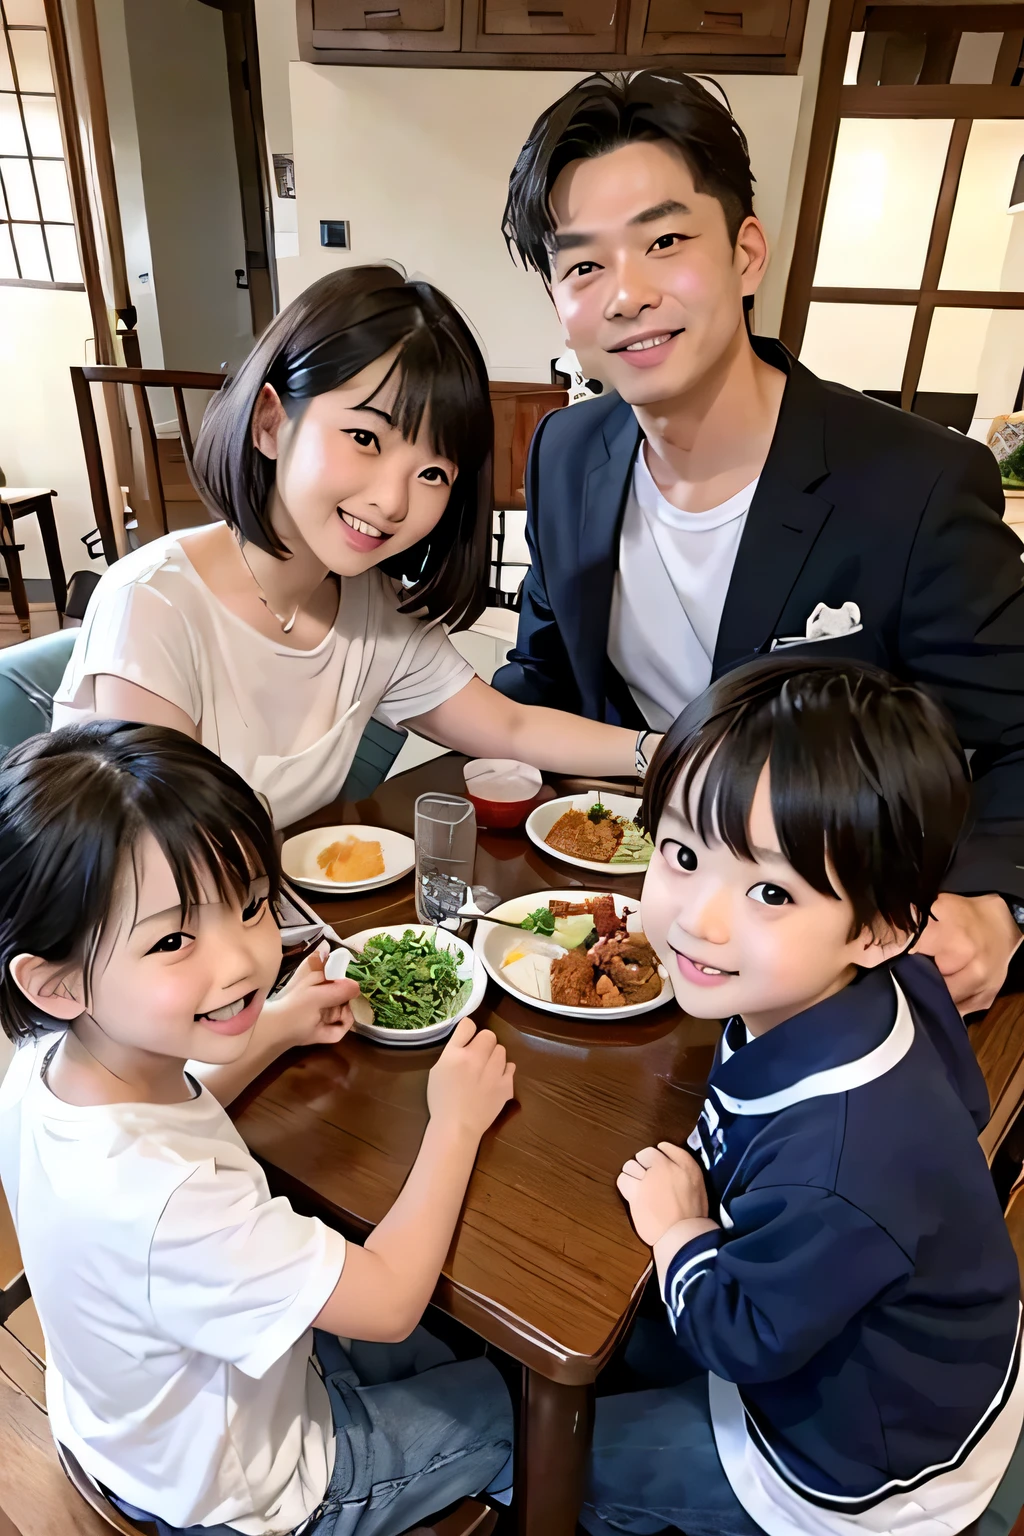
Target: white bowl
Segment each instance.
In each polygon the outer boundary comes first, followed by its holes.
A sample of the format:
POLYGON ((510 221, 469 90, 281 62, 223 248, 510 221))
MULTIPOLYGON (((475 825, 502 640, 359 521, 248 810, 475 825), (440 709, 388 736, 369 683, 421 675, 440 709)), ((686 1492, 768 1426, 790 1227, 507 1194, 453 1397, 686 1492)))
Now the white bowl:
MULTIPOLYGON (((502 969, 503 957, 517 941, 516 932, 482 918, 477 921, 474 948, 487 973, 510 995, 534 1008, 563 1017, 598 1023, 637 1017, 654 1010, 673 997, 671 985, 663 969, 659 967, 662 980, 661 994, 648 1001, 616 1008, 571 1007, 536 998, 514 986, 502 969)), ((546 905, 553 899, 577 903, 592 897, 609 893, 575 890, 549 890, 515 898, 493 909, 489 915, 518 923, 537 907, 546 905)), ((640 915, 634 899, 613 894, 616 910, 621 917, 624 905, 632 909, 626 924, 630 932, 640 931, 640 915)))
POLYGON ((420 1046, 435 1043, 447 1037, 459 1021, 479 1007, 486 991, 487 977, 485 969, 469 944, 454 934, 413 922, 367 929, 344 939, 345 948, 361 950, 370 938, 382 934, 399 939, 410 929, 417 935, 436 932, 437 947, 455 952, 460 956, 460 971, 472 973, 472 990, 466 1002, 450 1017, 425 1026, 411 1029, 398 1029, 375 1024, 357 1024, 353 1026, 355 1032, 382 1044, 399 1047, 420 1046))
POLYGON ((396 881, 410 872, 415 866, 415 846, 411 838, 391 830, 354 823, 312 829, 286 840, 282 850, 282 868, 288 878, 308 889, 335 896, 364 892, 396 881), (353 835, 365 841, 379 841, 385 866, 384 873, 368 881, 344 882, 327 879, 317 864, 317 856, 331 844, 353 835))
POLYGON ((631 822, 640 810, 641 803, 639 799, 611 793, 592 792, 563 797, 539 805, 527 819, 525 829, 529 838, 542 852, 555 859, 588 871, 605 874, 615 872, 624 875, 645 873, 648 863, 619 864, 582 859, 563 853, 547 844, 545 839, 562 815, 573 809, 586 811, 599 800, 612 812, 631 822))

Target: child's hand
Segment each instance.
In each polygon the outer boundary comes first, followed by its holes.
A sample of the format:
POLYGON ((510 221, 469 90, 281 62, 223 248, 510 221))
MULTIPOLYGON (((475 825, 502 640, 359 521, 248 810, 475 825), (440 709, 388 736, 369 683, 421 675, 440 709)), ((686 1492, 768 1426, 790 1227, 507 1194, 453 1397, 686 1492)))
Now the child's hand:
POLYGON ((634 1226, 641 1239, 653 1248, 663 1235, 678 1222, 692 1218, 703 1218, 708 1216, 708 1203, 702 1168, 687 1150, 663 1141, 658 1147, 644 1148, 625 1164, 617 1180, 617 1188, 627 1203, 634 1226))
POLYGON ((465 1018, 460 1021, 428 1077, 427 1100, 431 1117, 449 1128, 465 1130, 477 1141, 513 1096, 514 1064, 507 1061, 505 1049, 490 1030, 477 1030, 473 1019, 465 1018))
POLYGON ((284 1049, 293 1046, 337 1044, 349 1030, 353 1022, 349 1002, 359 992, 358 984, 350 979, 324 980, 324 966, 331 949, 326 941, 300 964, 282 991, 266 1005, 264 1011, 284 1049))

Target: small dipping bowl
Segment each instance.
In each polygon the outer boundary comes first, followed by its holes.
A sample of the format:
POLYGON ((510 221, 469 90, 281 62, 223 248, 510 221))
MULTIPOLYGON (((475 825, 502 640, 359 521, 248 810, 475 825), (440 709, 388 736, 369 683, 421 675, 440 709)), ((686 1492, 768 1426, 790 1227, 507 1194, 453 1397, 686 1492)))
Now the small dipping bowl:
POLYGON ((475 809, 478 826, 493 829, 508 829, 520 827, 537 803, 543 784, 541 772, 530 765, 512 759, 481 759, 468 762, 463 769, 467 796, 475 809))

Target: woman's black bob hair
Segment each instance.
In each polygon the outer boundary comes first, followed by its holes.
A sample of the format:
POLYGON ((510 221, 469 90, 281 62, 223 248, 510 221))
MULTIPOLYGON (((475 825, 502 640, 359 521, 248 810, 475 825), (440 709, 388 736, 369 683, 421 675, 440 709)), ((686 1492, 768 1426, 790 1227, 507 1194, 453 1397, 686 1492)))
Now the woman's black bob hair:
POLYGON ((200 901, 202 883, 211 881, 224 900, 233 892, 244 904, 252 879, 267 876, 272 901, 280 889, 279 862, 270 818, 249 785, 210 751, 171 728, 100 720, 30 738, 10 751, 0 766, 0 1022, 8 1037, 16 1041, 62 1025, 30 1003, 10 976, 10 962, 18 953, 29 953, 83 976, 88 1007, 92 975, 103 933, 121 904, 125 872, 131 879, 138 843, 149 831, 168 860, 184 910, 200 901))
POLYGON ((508 247, 517 251, 523 263, 550 279, 553 222, 548 199, 559 173, 574 160, 593 158, 638 141, 668 141, 681 152, 693 178, 695 190, 714 196, 723 208, 729 237, 733 245, 744 219, 753 214, 753 183, 747 141, 724 96, 715 97, 698 78, 678 69, 658 67, 632 73, 594 74, 577 83, 537 119, 512 171, 502 228, 508 247))
POLYGON ((252 417, 264 384, 273 386, 290 415, 298 412, 303 402, 339 387, 395 347, 400 349, 394 370, 399 384, 391 419, 407 440, 414 439, 426 418, 434 450, 457 465, 459 471, 443 516, 429 537, 380 567, 387 574, 404 580, 407 588, 401 607, 460 628, 470 625, 485 607, 491 545, 493 428, 486 365, 468 324, 448 298, 427 282, 409 281, 394 267, 356 266, 330 273, 311 285, 271 323, 238 371, 210 402, 195 447, 191 478, 204 501, 246 541, 281 559, 289 553, 270 526, 270 502, 276 467, 253 443, 252 417))
POLYGON ((954 855, 968 810, 969 792, 965 759, 948 716, 926 693, 871 667, 825 659, 764 659, 729 672, 684 710, 663 739, 645 783, 642 819, 653 835, 672 794, 706 844, 719 839, 738 857, 752 859, 748 830, 753 797, 763 766, 769 762, 772 817, 782 852, 795 871, 820 894, 838 895, 828 868, 854 908, 851 939, 880 919, 892 932, 919 936, 954 855), (694 783, 703 768, 707 771, 694 800, 694 783))

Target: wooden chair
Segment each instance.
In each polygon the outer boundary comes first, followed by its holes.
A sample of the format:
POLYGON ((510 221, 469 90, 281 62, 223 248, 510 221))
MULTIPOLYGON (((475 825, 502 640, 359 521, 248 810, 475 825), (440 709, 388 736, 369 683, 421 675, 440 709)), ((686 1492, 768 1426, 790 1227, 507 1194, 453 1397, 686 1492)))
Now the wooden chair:
POLYGON ((519 610, 521 583, 516 591, 505 590, 501 580, 506 569, 528 569, 524 561, 505 561, 506 512, 525 509, 525 479, 529 447, 537 426, 547 413, 568 405, 568 391, 557 385, 490 381, 490 395, 495 431, 493 506, 495 510, 494 546, 491 585, 488 598, 489 606, 519 610))
POLYGON ((70 368, 96 522, 104 557, 112 565, 125 550, 123 530, 115 528, 92 385, 115 386, 128 393, 139 435, 138 452, 143 475, 129 491, 132 508, 139 522, 139 537, 143 543, 170 531, 172 526, 185 527, 209 517, 187 474, 193 454, 193 437, 185 400, 185 391, 217 392, 225 382, 225 376, 220 374, 95 365, 70 368), (171 390, 180 435, 176 438, 158 438, 148 391, 155 388, 171 390))

